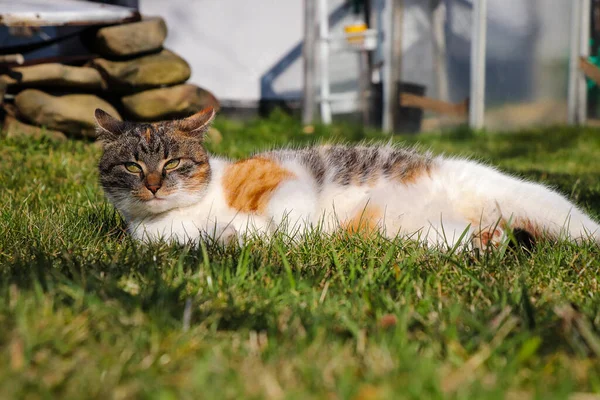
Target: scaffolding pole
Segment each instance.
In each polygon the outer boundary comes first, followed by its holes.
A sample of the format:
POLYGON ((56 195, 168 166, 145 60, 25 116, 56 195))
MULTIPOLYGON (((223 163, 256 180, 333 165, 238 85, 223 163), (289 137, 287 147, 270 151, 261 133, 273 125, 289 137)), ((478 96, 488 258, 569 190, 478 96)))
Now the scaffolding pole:
POLYGON ((568 85, 568 120, 569 124, 584 124, 587 119, 587 84, 585 75, 579 66, 581 57, 587 58, 590 52, 589 47, 590 32, 591 0, 574 0, 571 11, 570 42, 569 76, 568 85))
POLYGON ((404 8, 403 0, 386 0, 387 23, 383 31, 391 33, 385 36, 384 49, 384 59, 382 83, 383 89, 383 105, 382 128, 384 132, 391 133, 393 130, 395 112, 399 102, 396 82, 401 80, 402 35, 403 25, 403 16, 404 8))
POLYGON ((572 4, 571 11, 570 38, 569 74, 568 85, 568 124, 577 124, 578 112, 577 114, 578 95, 577 97, 578 87, 577 83, 579 71, 578 61, 579 57, 580 21, 580 8, 581 4, 580 0, 574 0, 572 4))
MULTIPOLYGON (((578 67, 580 57, 587 59, 590 54, 590 47, 589 43, 590 37, 591 22, 590 18, 591 14, 591 0, 581 0, 580 29, 579 56, 577 60, 578 67)), ((585 124, 587 119, 587 79, 584 73, 579 68, 578 75, 578 104, 577 102, 578 115, 577 120, 579 124, 585 124)))
POLYGON ((471 44, 470 97, 469 122, 470 127, 474 129, 480 129, 484 127, 485 93, 486 46, 487 24, 487 0, 474 0, 473 5, 473 19, 471 44))
POLYGON ((444 27, 445 21, 446 6, 443 2, 436 4, 436 1, 430 0, 430 21, 432 28, 433 56, 435 72, 435 81, 437 89, 437 99, 444 101, 449 101, 449 89, 448 82, 447 61, 446 63, 447 55, 444 27))
POLYGON ((329 70, 329 54, 330 50, 329 35, 329 16, 327 0, 319 0, 318 10, 319 22, 320 74, 320 105, 321 119, 324 124, 330 124, 332 121, 331 100, 329 70))
POLYGON ((303 78, 303 96, 302 121, 304 125, 314 122, 314 114, 316 106, 315 83, 315 59, 316 37, 315 23, 316 17, 316 0, 304 0, 304 10, 305 14, 304 27, 303 60, 304 65, 303 78))

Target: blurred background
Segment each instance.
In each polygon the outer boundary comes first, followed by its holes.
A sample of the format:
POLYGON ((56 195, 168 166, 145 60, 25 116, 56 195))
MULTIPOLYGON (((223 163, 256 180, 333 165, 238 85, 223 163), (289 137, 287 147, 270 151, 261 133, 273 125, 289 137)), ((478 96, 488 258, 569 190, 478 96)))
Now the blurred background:
MULTIPOLYGON (((103 81, 97 89, 70 91, 91 93, 110 103, 122 117, 146 120, 184 115, 206 105, 218 104, 222 113, 237 119, 269 114, 276 107, 304 118, 303 122, 349 120, 395 132, 413 132, 441 129, 465 124, 492 129, 516 129, 529 126, 594 121, 597 93, 596 84, 579 70, 573 72, 573 57, 584 57, 595 67, 599 25, 596 21, 600 1, 590 0, 260 0, 249 1, 179 0, 117 0, 100 2, 22 0, 18 6, 9 1, 0 1, 3 26, 0 30, 0 48, 4 62, 0 64, 8 82, 5 99, 10 104, 23 88, 40 88, 50 95, 65 95, 65 84, 19 80, 8 72, 50 62, 98 69, 103 81), (102 48, 101 28, 138 24, 156 17, 164 22, 165 38, 155 47, 122 54, 102 48), (163 81, 124 84, 109 72, 118 64, 122 75, 138 73, 124 63, 161 53, 165 48, 189 65, 190 75, 163 81), (187 89, 181 89, 193 105, 154 113, 134 111, 130 97, 148 91, 185 84, 187 89), (477 43, 478 34, 483 39, 483 62, 473 64, 473 56, 482 52, 477 43), (469 121, 481 101, 482 122, 469 121), (104 19, 84 20, 99 8, 104 11, 104 19), (484 79, 480 95, 472 83, 484 79), (31 14, 41 16, 38 20, 27 19, 31 14), (85 2, 90 9, 79 8, 85 2), (21 54, 22 60, 10 59, 21 54)), ((9 112, 24 123, 40 123, 17 109, 9 112)), ((133 100, 148 101, 149 94, 133 100)), ((127 38, 132 34, 116 33, 127 38)))
MULTIPOLYGON (((140 6, 143 13, 163 15, 169 26, 181 27, 169 35, 165 44, 186 56, 193 68, 193 81, 210 89, 221 99, 234 106, 256 108, 259 102, 291 101, 300 104, 303 92, 303 62, 302 58, 304 2, 265 0, 248 2, 216 1, 200 1, 188 10, 186 0, 173 0, 166 4, 159 0, 142 0, 140 6), (222 27, 231 23, 233 27, 225 32, 222 27)), ((532 103, 538 105, 527 111, 527 115, 514 115, 515 125, 567 122, 567 88, 569 45, 569 27, 572 2, 563 0, 488 0, 488 36, 487 49, 486 110, 491 112, 486 125, 492 128, 505 126, 507 120, 497 113, 506 105, 532 103)), ((469 96, 470 53, 473 3, 466 0, 433 1, 427 0, 404 0, 401 41, 402 61, 397 80, 422 86, 425 94, 444 101, 461 102, 469 96), (442 26, 445 54, 438 55, 434 30, 435 23, 442 26), (445 56, 445 68, 440 72, 435 61, 445 56)), ((338 51, 330 55, 331 92, 359 91, 359 56, 356 51, 338 51)), ((332 33, 342 35, 345 27, 357 20, 352 2, 341 0, 329 0, 328 10, 332 33)), ((362 8, 358 19, 366 18, 362 8)))

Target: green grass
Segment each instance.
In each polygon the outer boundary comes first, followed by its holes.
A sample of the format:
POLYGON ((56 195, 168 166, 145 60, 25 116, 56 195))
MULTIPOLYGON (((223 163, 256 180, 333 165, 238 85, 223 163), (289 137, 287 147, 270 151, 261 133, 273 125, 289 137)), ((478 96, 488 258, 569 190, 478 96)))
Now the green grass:
MULTIPOLYGON (((210 399, 215 398, 322 399, 433 398, 567 398, 573 393, 600 392, 600 296, 598 288, 599 249, 592 245, 542 243, 531 253, 509 249, 481 255, 427 251, 410 242, 354 237, 327 239, 312 236, 295 248, 276 240, 270 243, 250 242, 243 248, 191 248, 162 244, 147 246, 136 244, 125 235, 123 221, 105 201, 97 182, 98 147, 78 141, 61 144, 0 139, 0 398, 100 398, 210 399)), ((439 152, 466 155, 498 165, 501 169, 553 185, 598 217, 600 213, 600 132, 589 129, 560 128, 507 134, 466 132, 395 138, 439 152)), ((345 126, 317 127, 314 135, 304 135, 298 123, 278 113, 268 120, 243 124, 217 120, 217 125, 226 139, 212 151, 236 157, 272 146, 326 141, 389 140, 376 133, 345 126)))

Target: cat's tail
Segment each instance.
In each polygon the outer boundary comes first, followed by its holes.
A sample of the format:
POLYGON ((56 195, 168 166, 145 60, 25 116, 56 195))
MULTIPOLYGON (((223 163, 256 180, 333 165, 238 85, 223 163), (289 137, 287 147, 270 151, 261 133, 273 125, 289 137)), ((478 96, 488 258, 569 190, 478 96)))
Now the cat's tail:
POLYGON ((569 240, 578 242, 592 240, 600 245, 600 225, 561 194, 543 185, 527 181, 504 174, 490 167, 469 161, 454 159, 445 159, 440 163, 442 179, 446 182, 445 187, 455 207, 471 222, 472 226, 486 228, 496 226, 524 231, 536 239, 544 237, 569 240))

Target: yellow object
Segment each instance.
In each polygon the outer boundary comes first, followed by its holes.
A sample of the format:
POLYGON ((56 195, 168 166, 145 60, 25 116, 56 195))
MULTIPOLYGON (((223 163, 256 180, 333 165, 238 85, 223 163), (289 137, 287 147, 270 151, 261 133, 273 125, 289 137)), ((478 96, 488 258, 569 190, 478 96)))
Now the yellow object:
POLYGON ((348 43, 355 44, 359 44, 364 42, 364 35, 357 35, 364 32, 369 28, 363 21, 359 23, 355 23, 348 25, 344 26, 344 31, 346 34, 348 43))

